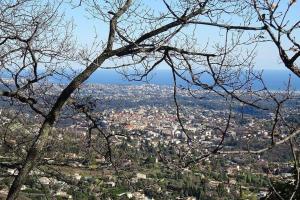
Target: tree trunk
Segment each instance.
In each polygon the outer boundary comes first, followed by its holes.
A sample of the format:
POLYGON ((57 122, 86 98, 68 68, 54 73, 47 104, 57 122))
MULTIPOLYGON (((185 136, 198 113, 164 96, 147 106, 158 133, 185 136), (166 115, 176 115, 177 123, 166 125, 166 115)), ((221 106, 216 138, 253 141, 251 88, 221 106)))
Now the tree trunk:
POLYGON ((38 136, 36 140, 33 144, 28 153, 25 161, 22 168, 21 169, 18 174, 10 188, 7 198, 7 200, 13 200, 17 198, 21 187, 26 179, 30 171, 34 168, 37 163, 39 156, 41 153, 43 149, 44 145, 47 140, 48 136, 51 131, 51 129, 52 125, 47 121, 45 121, 41 128, 38 136))
POLYGON ((69 85, 62 91, 45 120, 42 126, 36 139, 28 152, 27 156, 22 167, 10 188, 7 198, 7 200, 13 200, 17 199, 19 193, 22 185, 23 185, 30 172, 37 164, 40 156, 43 150, 44 145, 47 141, 48 137, 51 133, 52 128, 63 106, 67 101, 71 95, 84 81, 88 79, 93 72, 100 67, 107 58, 112 55, 104 51, 101 55, 94 60, 87 68, 71 81, 69 85))

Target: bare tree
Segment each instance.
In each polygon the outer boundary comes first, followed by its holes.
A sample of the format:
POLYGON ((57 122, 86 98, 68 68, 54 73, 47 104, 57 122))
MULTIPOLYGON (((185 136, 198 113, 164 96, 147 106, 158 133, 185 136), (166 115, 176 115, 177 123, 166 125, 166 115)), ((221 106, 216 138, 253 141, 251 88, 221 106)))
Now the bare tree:
MULTIPOLYGON (((11 79, 1 78, 1 97, 6 101, 11 100, 12 104, 31 110, 38 116, 39 127, 29 142, 31 143, 25 158, 22 162, 21 167, 10 189, 7 199, 16 199, 21 187, 31 171, 38 166, 44 152, 45 146, 52 134, 58 120, 64 117, 63 110, 70 108, 84 114, 86 120, 92 124, 89 129, 89 136, 95 131, 103 137, 111 159, 110 138, 116 135, 104 133, 98 126, 97 121, 86 105, 82 106, 76 98, 76 94, 87 79, 99 68, 110 68, 115 69, 122 73, 130 80, 144 80, 148 74, 160 65, 165 64, 170 67, 174 82, 173 93, 178 121, 182 130, 187 136, 187 143, 191 143, 190 150, 201 146, 186 133, 181 116, 181 107, 177 98, 179 87, 177 83, 179 78, 185 81, 188 86, 184 88, 191 96, 196 97, 195 90, 192 86, 207 93, 214 93, 225 99, 228 103, 227 119, 217 131, 222 136, 219 144, 209 152, 200 152, 192 156, 189 152, 178 152, 179 158, 186 166, 218 153, 223 147, 223 141, 230 127, 232 115, 231 108, 233 103, 239 103, 253 107, 260 110, 275 110, 270 146, 260 150, 237 151, 237 153, 261 153, 290 140, 299 133, 299 125, 291 126, 285 121, 282 110, 284 102, 293 97, 288 87, 283 98, 269 91, 265 85, 261 74, 253 70, 256 44, 263 41, 264 33, 268 34, 277 47, 284 66, 299 77, 299 70, 296 62, 299 56, 299 47, 295 35, 299 26, 299 21, 288 28, 285 23, 286 17, 274 15, 279 6, 279 2, 274 4, 267 1, 238 1, 234 0, 226 1, 207 0, 161 1, 162 9, 154 9, 142 1, 125 0, 115 1, 86 1, 74 2, 80 6, 85 6, 90 14, 108 28, 107 38, 102 40, 96 51, 92 53, 85 51, 76 51, 71 41, 72 26, 65 22, 60 9, 63 1, 43 2, 32 0, 13 1, 5 0, 0 2, 0 46, 1 50, 0 59, 1 74, 11 79), (208 27, 219 33, 219 37, 216 41, 200 43, 203 27, 208 27), (48 81, 54 76, 65 77, 70 81, 58 89, 48 81), (274 136, 279 123, 286 125, 283 131, 287 131, 287 136, 277 141, 274 136), (85 68, 72 76, 67 69, 76 63, 83 64, 85 68), (281 39, 284 35, 293 46, 286 51, 285 43, 281 39), (254 80, 260 82, 261 88, 257 89, 253 87, 254 80), (264 106, 263 101, 275 102, 275 106, 264 106), (57 93, 55 98, 48 98, 47 94, 51 96, 53 90, 57 93), (211 81, 204 81, 203 76, 209 76, 211 81), (258 13, 260 22, 254 22, 258 19, 253 13, 258 13), (270 12, 262 15, 261 10, 270 12), (277 37, 273 31, 277 31, 277 37), (289 52, 293 52, 291 58, 289 52)), ((286 13, 293 6, 294 1, 290 1, 286 13)))
POLYGON ((292 71, 296 76, 300 77, 299 66, 298 59, 300 55, 299 51, 300 47, 299 44, 299 40, 296 36, 299 32, 299 26, 300 22, 297 17, 293 15, 294 10, 297 9, 296 0, 284 1, 260 1, 252 0, 251 5, 255 10, 257 14, 259 20, 263 25, 265 27, 266 33, 277 48, 280 57, 285 67, 292 71))

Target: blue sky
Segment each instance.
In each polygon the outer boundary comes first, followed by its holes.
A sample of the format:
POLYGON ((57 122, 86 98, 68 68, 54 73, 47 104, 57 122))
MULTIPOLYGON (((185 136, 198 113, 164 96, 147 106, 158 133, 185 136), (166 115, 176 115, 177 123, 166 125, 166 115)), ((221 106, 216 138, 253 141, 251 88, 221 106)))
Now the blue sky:
MULTIPOLYGON (((107 24, 100 22, 100 20, 91 18, 88 14, 83 7, 79 7, 72 9, 69 7, 64 7, 64 9, 68 18, 73 20, 75 27, 74 33, 79 43, 83 45, 88 47, 93 42, 95 35, 95 30, 99 38, 106 39, 108 32, 108 28, 107 24)), ((259 45, 257 49, 256 66, 259 69, 283 69, 279 59, 277 49, 273 43, 264 43, 259 45)), ((219 40, 219 33, 216 29, 209 27, 202 26, 200 31, 197 31, 197 33, 200 37, 202 41, 197 41, 204 44, 207 40, 219 42, 224 42, 223 38, 219 40)), ((154 9, 156 8, 165 9, 163 3, 162 5, 161 0, 152 0, 150 1, 142 0, 142 3, 154 9)), ((300 18, 300 4, 297 3, 289 16, 291 20, 296 20, 300 18)), ((287 0, 282 2, 288 2, 287 0)), ((234 24, 235 22, 234 18, 233 20, 234 24)))

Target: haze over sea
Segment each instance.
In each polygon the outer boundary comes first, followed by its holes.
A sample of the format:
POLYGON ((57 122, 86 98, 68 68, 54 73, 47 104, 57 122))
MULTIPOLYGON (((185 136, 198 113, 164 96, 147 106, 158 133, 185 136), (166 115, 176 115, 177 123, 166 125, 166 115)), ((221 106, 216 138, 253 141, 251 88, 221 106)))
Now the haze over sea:
MULTIPOLYGON (((265 83, 270 90, 286 90, 289 77, 291 75, 291 88, 295 90, 300 91, 300 79, 287 70, 264 70, 263 76, 265 83)), ((130 81, 126 80, 124 76, 112 70, 98 70, 88 79, 87 83, 111 84, 119 84, 124 85, 122 84, 128 85, 126 84, 136 85, 145 84, 145 81, 130 81)), ((149 78, 147 82, 148 83, 162 85, 172 85, 173 82, 172 75, 169 70, 156 70, 150 74, 149 78)), ((178 85, 184 85, 183 80, 178 79, 178 85)), ((209 80, 208 77, 203 77, 205 82, 209 80)), ((257 86, 255 83, 253 87, 257 86)))
MULTIPOLYGON (((155 70, 148 75, 147 79, 143 79, 143 81, 130 81, 125 78, 125 76, 113 70, 102 69, 95 72, 91 75, 91 77, 85 82, 91 84, 104 84, 127 85, 132 85, 151 84, 171 86, 173 82, 172 72, 166 69, 161 69, 155 70)), ((279 91, 286 90, 289 78, 291 76, 290 83, 290 89, 300 92, 300 78, 293 74, 287 70, 278 70, 270 69, 263 71, 263 78, 265 83, 269 90, 279 91)), ((55 76, 50 79, 51 82, 56 83, 62 83, 66 84, 69 82, 64 79, 60 77, 55 76)), ((204 83, 210 83, 212 82, 208 75, 200 77, 204 83)), ((177 84, 178 86, 187 84, 183 80, 177 77, 177 84)), ((253 84, 253 89, 261 89, 261 83, 260 86, 257 82, 253 84)), ((0 77, 5 78, 12 78, 7 74, 1 74, 0 77)))

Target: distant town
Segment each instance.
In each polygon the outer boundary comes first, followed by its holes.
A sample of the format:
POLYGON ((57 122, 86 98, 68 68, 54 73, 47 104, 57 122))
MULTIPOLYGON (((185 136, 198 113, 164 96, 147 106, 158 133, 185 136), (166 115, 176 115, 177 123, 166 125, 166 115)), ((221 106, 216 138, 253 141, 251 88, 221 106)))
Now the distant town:
MULTIPOLYGON (((232 115, 229 121, 229 103, 217 95, 203 91, 194 91, 198 99, 191 97, 190 92, 183 89, 178 91, 177 98, 178 107, 174 103, 172 86, 146 85, 113 85, 87 84, 80 89, 77 95, 79 105, 66 105, 73 108, 72 113, 68 107, 57 124, 47 148, 49 153, 44 154, 41 162, 38 168, 31 172, 31 178, 22 187, 22 196, 30 198, 38 198, 46 195, 61 199, 183 199, 187 200, 198 199, 262 199, 270 193, 269 181, 289 183, 294 180, 292 158, 284 153, 289 148, 284 146, 273 149, 263 154, 230 154, 225 152, 236 151, 243 151, 260 149, 269 143, 271 138, 270 130, 275 113, 267 111, 257 111, 245 105, 237 103, 232 106, 232 115), (89 108, 82 110, 80 100, 89 106, 89 101, 94 102, 89 108), (223 134, 222 130, 226 129, 228 123, 228 130, 223 134)), ((13 176, 18 173, 19 157, 27 152, 28 146, 24 137, 31 141, 39 128, 36 122, 41 120, 33 113, 29 113, 25 111, 20 114, 20 105, 13 105, 9 106, 3 102, 0 111, 1 137, 0 152, 1 174, 0 195, 6 196, 13 176), (21 121, 25 119, 29 121, 25 127, 21 121), (7 128, 13 134, 6 135, 7 128)), ((295 98, 291 100, 285 110, 289 114, 290 120, 298 119, 300 105, 299 100, 300 94, 296 93, 295 98)), ((57 85, 53 85, 49 97, 54 96, 61 88, 57 85)), ((283 133, 276 133, 276 138, 283 138, 287 136, 283 133)))

